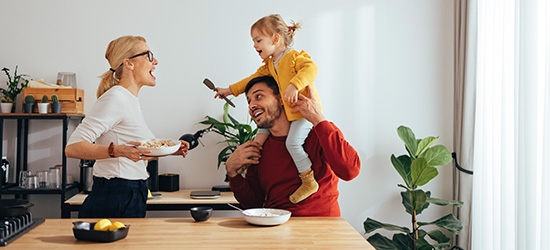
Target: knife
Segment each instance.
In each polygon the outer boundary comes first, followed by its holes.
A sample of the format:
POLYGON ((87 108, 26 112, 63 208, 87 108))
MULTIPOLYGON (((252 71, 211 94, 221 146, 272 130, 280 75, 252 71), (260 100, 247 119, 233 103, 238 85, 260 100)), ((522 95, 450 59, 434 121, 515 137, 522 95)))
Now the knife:
MULTIPOLYGON (((210 89, 217 92, 216 88, 212 81, 211 81, 207 78, 206 77, 203 81, 204 84, 210 89)), ((228 97, 223 96, 223 99, 229 104, 233 107, 235 108, 236 107, 232 101, 227 98, 228 97)))

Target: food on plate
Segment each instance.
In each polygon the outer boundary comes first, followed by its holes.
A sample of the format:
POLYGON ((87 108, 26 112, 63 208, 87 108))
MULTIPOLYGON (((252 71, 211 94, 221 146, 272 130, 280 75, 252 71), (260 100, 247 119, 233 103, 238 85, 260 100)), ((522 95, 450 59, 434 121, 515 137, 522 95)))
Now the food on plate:
POLYGON ((177 145, 177 143, 172 140, 168 139, 156 139, 154 138, 142 144, 141 146, 147 148, 164 148, 171 147, 177 145))

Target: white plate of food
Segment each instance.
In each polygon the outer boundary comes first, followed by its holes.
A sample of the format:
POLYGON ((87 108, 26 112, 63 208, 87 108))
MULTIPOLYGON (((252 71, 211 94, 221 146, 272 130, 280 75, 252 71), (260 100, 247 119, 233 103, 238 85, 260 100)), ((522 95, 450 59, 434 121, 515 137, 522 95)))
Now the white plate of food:
POLYGON ((243 216, 247 222, 254 225, 269 226, 273 226, 282 224, 289 220, 291 213, 290 211, 282 209, 264 208, 255 208, 251 209, 247 209, 242 211, 243 216))
POLYGON ((152 156, 156 157, 161 156, 170 155, 176 152, 179 148, 181 143, 179 140, 167 139, 159 139, 156 138, 145 141, 142 141, 142 145, 141 145, 136 148, 142 149, 146 149, 151 150, 151 152, 147 154, 144 155, 148 156, 152 156))

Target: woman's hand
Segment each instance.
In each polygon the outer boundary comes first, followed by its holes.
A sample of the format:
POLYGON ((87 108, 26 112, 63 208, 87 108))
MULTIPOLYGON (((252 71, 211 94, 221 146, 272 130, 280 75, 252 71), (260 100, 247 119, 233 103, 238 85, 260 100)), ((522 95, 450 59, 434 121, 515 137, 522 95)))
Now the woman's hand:
POLYGON ((183 140, 180 140, 180 146, 178 150, 174 153, 171 155, 182 155, 184 159, 188 153, 190 147, 188 142, 183 140))
POLYGON ((130 141, 125 144, 121 145, 115 145, 114 150, 115 157, 125 157, 135 162, 142 160, 155 160, 159 159, 157 157, 145 156, 147 154, 151 153, 151 150, 147 149, 141 149, 136 147, 142 145, 142 142, 130 141))

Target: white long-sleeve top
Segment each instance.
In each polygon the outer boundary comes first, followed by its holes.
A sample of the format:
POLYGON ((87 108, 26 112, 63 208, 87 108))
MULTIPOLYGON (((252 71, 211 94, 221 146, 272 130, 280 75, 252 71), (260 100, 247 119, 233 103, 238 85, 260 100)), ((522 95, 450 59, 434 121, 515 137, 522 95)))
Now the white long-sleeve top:
MULTIPOLYGON (((100 145, 108 145, 112 142, 116 145, 124 144, 130 141, 144 141, 156 138, 148 127, 143 116, 138 98, 129 92, 126 88, 119 86, 113 86, 100 97, 78 127, 70 137, 67 144, 69 145, 77 142, 86 141, 100 145)), ((121 178, 130 180, 147 179, 148 175, 146 168, 148 162, 144 161, 135 162, 125 157, 117 157, 97 160, 92 168, 94 176, 106 178, 121 178)))

